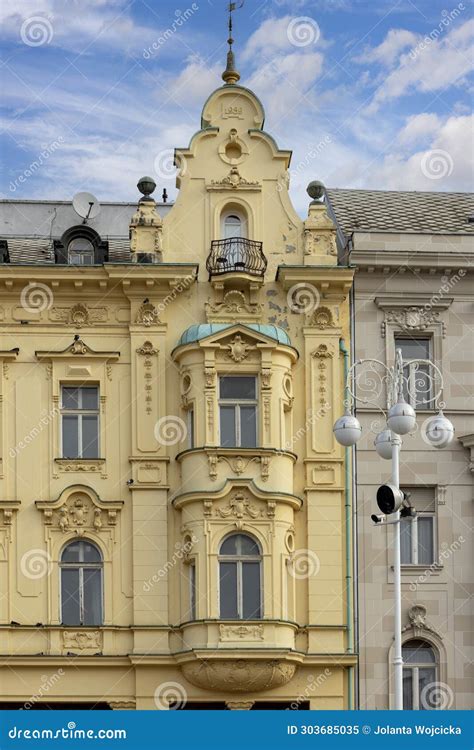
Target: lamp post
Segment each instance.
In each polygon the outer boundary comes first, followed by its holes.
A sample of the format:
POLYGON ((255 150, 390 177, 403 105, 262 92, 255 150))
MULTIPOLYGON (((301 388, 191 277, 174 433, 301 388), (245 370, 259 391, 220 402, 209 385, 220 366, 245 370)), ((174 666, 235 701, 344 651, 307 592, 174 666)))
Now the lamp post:
POLYGON ((445 448, 454 438, 454 427, 442 412, 443 377, 439 369, 432 361, 420 359, 412 360, 407 364, 403 362, 402 352, 398 349, 395 354, 395 361, 393 367, 388 367, 381 361, 374 359, 357 360, 348 371, 346 385, 345 414, 335 422, 333 429, 336 440, 345 447, 354 447, 362 434, 361 424, 351 411, 356 403, 376 407, 382 414, 386 422, 382 430, 377 432, 374 445, 379 456, 392 462, 391 481, 378 489, 376 501, 383 515, 371 517, 375 524, 393 525, 394 611, 394 636, 393 663, 395 695, 394 710, 403 710, 403 670, 401 616, 401 571, 400 548, 400 523, 402 517, 411 517, 413 513, 407 502, 407 497, 399 488, 399 462, 403 436, 416 430, 416 410, 404 399, 404 391, 415 394, 417 407, 434 403, 439 412, 425 423, 426 440, 436 448, 445 448), (385 408, 380 406, 380 401, 384 401, 385 408))

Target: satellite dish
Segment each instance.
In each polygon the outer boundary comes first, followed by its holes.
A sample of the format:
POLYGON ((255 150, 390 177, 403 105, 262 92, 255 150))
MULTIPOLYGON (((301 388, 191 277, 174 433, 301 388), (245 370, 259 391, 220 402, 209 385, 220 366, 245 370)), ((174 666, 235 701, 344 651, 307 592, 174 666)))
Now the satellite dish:
POLYGON ((73 207, 77 214, 84 219, 83 223, 86 223, 87 220, 95 218, 100 212, 101 208, 100 203, 94 195, 88 192, 79 192, 74 195, 72 202, 73 207))

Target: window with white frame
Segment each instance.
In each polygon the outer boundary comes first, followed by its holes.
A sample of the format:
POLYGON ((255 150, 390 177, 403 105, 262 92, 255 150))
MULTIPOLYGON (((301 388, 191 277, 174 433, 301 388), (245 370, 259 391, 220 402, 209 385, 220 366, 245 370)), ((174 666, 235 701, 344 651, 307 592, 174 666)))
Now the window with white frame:
POLYGON ((94 247, 91 241, 85 237, 76 237, 69 242, 68 247, 68 259, 70 264, 75 265, 94 265, 94 247))
POLYGON ((433 399, 433 389, 430 377, 430 370, 429 365, 424 365, 412 361, 418 359, 432 360, 432 342, 430 337, 410 338, 399 335, 395 335, 395 350, 400 349, 405 364, 404 369, 404 399, 414 408, 431 408, 433 399))
POLYGON ((403 490, 410 493, 410 503, 416 510, 417 514, 415 518, 403 518, 400 525, 401 565, 430 565, 435 562, 436 548, 435 540, 436 528, 436 515, 434 491, 429 488, 408 488, 404 487, 403 490))
POLYGON ((413 639, 405 643, 402 648, 403 668, 403 710, 430 710, 438 708, 435 702, 438 693, 436 686, 438 675, 438 661, 437 654, 431 645, 427 641, 413 639))
POLYGON ((220 446, 225 447, 238 447, 251 448, 257 446, 257 380, 255 376, 221 376, 219 380, 220 439, 220 446))
POLYGON ((236 214, 231 213, 224 216, 224 239, 228 239, 242 236, 242 221, 240 217, 236 214))
POLYGON ((102 591, 103 561, 99 549, 91 542, 84 540, 70 542, 63 550, 60 563, 61 587, 61 621, 64 626, 94 626, 101 625, 103 620, 102 591))
POLYGON ((68 386, 61 387, 62 450, 62 457, 71 459, 82 458, 99 458, 99 388, 95 386, 68 386))
POLYGON ((220 614, 221 619, 258 619, 262 618, 261 554, 260 549, 256 541, 248 535, 236 533, 226 538, 221 545, 219 553, 219 580, 220 614))

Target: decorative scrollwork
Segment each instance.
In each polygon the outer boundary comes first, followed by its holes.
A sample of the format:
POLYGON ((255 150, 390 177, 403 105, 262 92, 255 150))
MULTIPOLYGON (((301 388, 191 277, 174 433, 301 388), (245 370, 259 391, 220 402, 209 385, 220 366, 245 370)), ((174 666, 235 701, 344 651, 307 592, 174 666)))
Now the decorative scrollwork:
MULTIPOLYGON (((345 407, 350 410, 355 403, 374 407, 384 415, 398 399, 401 394, 406 400, 419 408, 425 407, 442 409, 446 406, 441 398, 443 393, 443 380, 441 372, 437 366, 429 360, 421 359, 416 359, 404 362, 402 357, 401 350, 396 350, 394 366, 389 367, 379 360, 373 359, 362 359, 355 362, 349 370, 346 383, 346 398, 344 402, 345 407)), ((377 420, 373 424, 374 431, 380 426, 377 420)))

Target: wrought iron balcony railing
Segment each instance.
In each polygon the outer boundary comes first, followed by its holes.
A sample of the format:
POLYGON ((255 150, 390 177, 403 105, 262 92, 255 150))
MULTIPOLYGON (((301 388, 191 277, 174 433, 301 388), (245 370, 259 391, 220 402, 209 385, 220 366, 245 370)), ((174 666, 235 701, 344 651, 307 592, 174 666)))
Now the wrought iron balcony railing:
POLYGON ((262 243, 244 238, 238 237, 216 240, 211 242, 211 249, 206 262, 206 267, 211 277, 231 272, 237 272, 246 273, 255 276, 263 276, 267 266, 267 260, 262 249, 262 243))

